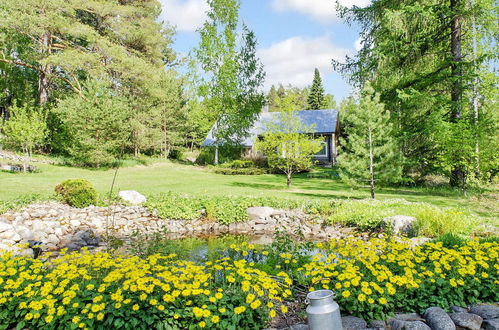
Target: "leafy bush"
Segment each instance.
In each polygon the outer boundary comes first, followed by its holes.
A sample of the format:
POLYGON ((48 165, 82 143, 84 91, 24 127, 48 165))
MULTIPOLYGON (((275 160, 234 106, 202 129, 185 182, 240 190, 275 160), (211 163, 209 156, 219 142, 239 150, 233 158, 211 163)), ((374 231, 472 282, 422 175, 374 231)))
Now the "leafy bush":
POLYGON ((249 168, 251 168, 255 166, 255 164, 250 160, 233 160, 235 161, 228 162, 220 165, 219 167, 236 169, 249 168))
POLYGON ((82 179, 71 179, 63 182, 55 187, 55 192, 62 200, 64 202, 71 206, 79 208, 83 208, 89 206, 98 204, 98 196, 97 192, 90 182, 86 180, 82 179))
POLYGON ((417 235, 432 236, 430 237, 448 234, 458 235, 463 234, 469 234, 475 225, 476 220, 472 217, 464 212, 453 209, 441 209, 430 205, 424 204, 414 209, 414 215, 417 219, 415 226, 415 234, 417 235))
POLYGON ((160 195, 148 198, 144 205, 147 208, 152 211, 156 210, 159 217, 166 219, 183 220, 193 220, 201 217, 203 207, 202 203, 199 199, 184 195, 169 192, 160 195))
POLYGON ((218 174, 229 175, 258 175, 267 174, 268 172, 266 169, 253 167, 254 168, 234 168, 218 167, 214 167, 213 172, 218 174))

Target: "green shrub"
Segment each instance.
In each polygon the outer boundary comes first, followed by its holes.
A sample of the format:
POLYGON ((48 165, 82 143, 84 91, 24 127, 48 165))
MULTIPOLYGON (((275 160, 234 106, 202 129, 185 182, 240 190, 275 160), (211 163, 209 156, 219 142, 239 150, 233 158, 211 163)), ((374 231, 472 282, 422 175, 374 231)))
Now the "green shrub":
POLYGON ((86 180, 82 179, 71 179, 63 182, 55 187, 55 191, 58 196, 62 199, 62 201, 73 207, 82 208, 92 205, 96 205, 98 202, 98 196, 97 192, 90 182, 86 180))
POLYGON ((167 219, 182 220, 193 220, 201 217, 203 207, 201 202, 199 199, 184 195, 183 195, 170 192, 149 198, 148 198, 144 206, 150 210, 156 210, 159 217, 167 219))
POLYGON ((433 237, 447 234, 460 235, 466 235, 470 233, 474 227, 476 220, 470 215, 458 210, 452 209, 442 209, 426 204, 415 204, 414 213, 410 215, 415 216, 417 220, 414 226, 415 232, 416 235, 420 235, 433 237))
POLYGON ((255 164, 250 160, 233 160, 235 161, 228 162, 220 165, 220 167, 227 168, 238 169, 247 168, 251 168, 255 166, 255 164))
POLYGON ((265 169, 261 168, 232 168, 218 167, 214 167, 213 172, 218 174, 229 175, 259 175, 266 174, 269 172, 265 169))

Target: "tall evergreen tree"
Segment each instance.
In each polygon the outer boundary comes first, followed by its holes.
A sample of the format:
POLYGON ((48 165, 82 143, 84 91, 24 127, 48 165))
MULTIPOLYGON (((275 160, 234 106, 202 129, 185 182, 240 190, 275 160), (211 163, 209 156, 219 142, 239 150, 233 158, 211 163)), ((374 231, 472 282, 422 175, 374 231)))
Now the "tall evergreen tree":
POLYGON ((401 178, 400 158, 395 138, 391 136, 393 126, 390 122, 390 113, 385 110, 384 106, 380 101, 380 97, 368 83, 361 93, 359 104, 355 106, 351 101, 344 104, 348 109, 345 120, 348 124, 344 127, 347 138, 341 138, 342 149, 338 158, 342 179, 354 185, 362 185, 369 184, 372 198, 375 198, 375 192, 376 186, 389 182, 398 182, 401 178))
POLYGON ((498 39, 497 10, 493 0, 478 0, 471 2, 459 0, 436 1, 432 0, 373 0, 368 8, 343 9, 341 13, 347 22, 361 25, 362 48, 354 58, 348 58, 345 64, 334 62, 335 66, 356 86, 361 87, 367 81, 372 81, 374 89, 381 93, 381 100, 391 112, 391 118, 400 149, 407 159, 404 170, 405 175, 416 175, 422 177, 431 173, 441 173, 448 176, 451 186, 464 185, 467 177, 473 173, 469 167, 462 168, 462 164, 469 161, 475 163, 479 148, 459 148, 459 144, 467 144, 469 140, 461 141, 459 137, 472 137, 472 143, 490 148, 493 137, 486 137, 477 132, 486 122, 479 122, 486 117, 477 114, 484 111, 484 105, 495 100, 479 98, 481 107, 471 105, 474 91, 483 89, 476 84, 483 84, 483 71, 490 71, 490 64, 498 59, 498 39), (476 37, 477 52, 473 51, 473 41, 476 37), (462 33, 467 30, 473 33, 462 33))
POLYGON ((324 89, 321 77, 318 69, 316 68, 314 72, 314 77, 312 85, 309 92, 308 101, 308 108, 311 110, 318 110, 323 109, 327 106, 327 101, 324 94, 324 89))

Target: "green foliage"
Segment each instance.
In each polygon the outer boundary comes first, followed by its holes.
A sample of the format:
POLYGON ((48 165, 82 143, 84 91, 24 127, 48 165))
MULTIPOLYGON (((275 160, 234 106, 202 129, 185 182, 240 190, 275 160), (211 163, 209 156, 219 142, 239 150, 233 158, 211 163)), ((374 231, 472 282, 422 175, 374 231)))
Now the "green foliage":
POLYGON ((469 235, 473 228, 476 226, 477 222, 473 217, 459 210, 451 209, 441 209, 427 205, 425 205, 415 210, 414 215, 417 220, 414 226, 415 234, 421 236, 428 236, 432 237, 446 235, 444 234, 457 235, 469 235))
POLYGON ((12 200, 6 201, 1 201, 0 199, 0 214, 3 214, 7 212, 7 211, 16 210, 40 200, 40 195, 32 193, 30 194, 25 194, 18 197, 12 200))
POLYGON ((147 208, 152 211, 156 210, 159 217, 167 219, 192 220, 201 218, 203 205, 201 200, 185 195, 178 194, 171 192, 148 198, 144 205, 147 208))
POLYGON ((131 110, 128 106, 126 98, 117 96, 101 82, 91 82, 84 94, 84 98, 77 95, 61 100, 55 110, 61 121, 69 138, 66 142, 64 149, 75 161, 85 165, 91 165, 96 167, 112 163, 123 151, 130 142, 132 132, 129 120, 131 116, 131 110))
POLYGON ((35 147, 42 145, 47 135, 47 130, 46 117, 43 111, 37 108, 31 107, 27 104, 20 106, 14 105, 10 108, 11 118, 3 125, 3 132, 6 137, 5 141, 7 145, 11 145, 15 148, 19 149, 25 154, 27 158, 30 157, 35 147))
POLYGON ((347 58, 345 63, 335 62, 335 67, 357 87, 362 87, 370 80, 391 114, 390 121, 393 125, 395 137, 405 160, 403 171, 405 177, 423 177, 428 174, 444 174, 453 179, 451 183, 465 188, 467 178, 474 172, 486 177, 495 172, 488 165, 490 161, 497 163, 497 145, 498 137, 497 120, 489 120, 493 116, 490 109, 497 106, 497 84, 499 76, 494 68, 498 52, 497 33, 498 29, 496 4, 492 0, 458 1, 443 2, 438 6, 431 0, 408 1, 404 0, 375 0, 366 8, 343 8, 339 12, 347 22, 361 27, 362 48, 355 57, 347 58))
POLYGON ((262 168, 258 168, 254 167, 248 168, 234 168, 218 167, 214 167, 213 170, 214 173, 226 175, 258 175, 267 174, 269 170, 262 168))
POLYGON ((359 104, 355 106, 351 103, 347 103, 348 109, 344 120, 348 123, 344 129, 346 137, 341 139, 342 148, 338 158, 342 178, 353 185, 364 185, 368 183, 371 189, 371 197, 375 198, 375 186, 388 183, 399 182, 401 178, 401 166, 400 154, 392 134, 392 125, 390 121, 390 113, 384 110, 384 106, 380 101, 379 94, 375 93, 373 88, 368 83, 362 92, 359 104))
POLYGON ((235 160, 233 161, 221 164, 219 167, 236 169, 249 168, 251 168, 255 166, 255 164, 250 160, 235 160))
POLYGON ((71 206, 78 208, 82 208, 98 204, 98 196, 97 192, 93 186, 89 181, 82 179, 70 179, 65 181, 64 181, 55 187, 55 191, 58 196, 62 199, 62 201, 71 206))
POLYGON ((262 138, 255 142, 255 149, 267 157, 269 167, 279 170, 287 175, 287 186, 291 186, 291 180, 293 173, 310 169, 313 165, 312 156, 318 152, 322 146, 322 140, 313 136, 311 128, 306 126, 301 123, 300 119, 296 117, 292 111, 281 112, 279 124, 271 123, 267 123, 267 129, 262 138))
POLYGON ((324 92, 324 88, 322 84, 322 80, 318 69, 316 68, 314 72, 314 78, 310 90, 308 98, 308 109, 313 110, 325 109, 327 106, 325 97, 324 92))
MULTIPOLYGON (((215 125, 212 132, 216 142, 216 147, 226 144, 238 144, 240 140, 246 136, 248 131, 264 103, 264 97, 260 90, 265 76, 262 65, 256 55, 256 36, 244 25, 242 29, 242 45, 238 46, 238 36, 237 32, 239 18, 240 0, 208 0, 209 9, 207 20, 199 31, 201 36, 199 47, 195 51, 195 55, 207 77, 200 87, 200 93, 215 118, 215 125)), ((216 156, 213 163, 218 164, 216 156)))

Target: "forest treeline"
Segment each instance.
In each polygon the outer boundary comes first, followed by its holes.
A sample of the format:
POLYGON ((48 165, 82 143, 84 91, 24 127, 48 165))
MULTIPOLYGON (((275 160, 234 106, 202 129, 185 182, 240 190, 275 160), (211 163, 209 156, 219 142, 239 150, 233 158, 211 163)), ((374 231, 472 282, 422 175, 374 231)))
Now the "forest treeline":
MULTIPOLYGON (((21 149, 30 154, 34 149, 71 158, 76 164, 97 166, 109 163, 119 156, 148 154, 169 157, 184 149, 198 147, 210 128, 216 123, 214 134, 221 148, 245 134, 265 104, 273 111, 337 108, 334 96, 325 93, 317 69, 310 88, 273 86, 266 95, 261 91, 266 72, 256 55, 257 39, 251 29, 241 24, 239 17, 240 0, 207 0, 209 6, 208 19, 199 30, 200 42, 187 59, 174 52, 175 29, 166 22, 160 22, 161 6, 158 0, 44 0, 3 0, 0 4, 0 111, 3 135, 16 137, 2 139, 3 147, 21 149), (33 126, 37 134, 27 134, 27 127, 20 124, 23 118, 38 124, 33 126), (28 145, 21 142, 31 139, 39 141, 28 145)), ((450 0, 446 1, 422 0, 373 0, 367 8, 338 8, 344 21, 361 27, 361 50, 354 56, 331 65, 354 85, 355 94, 340 103, 340 120, 344 129, 341 153, 357 157, 345 157, 345 161, 365 168, 356 158, 367 157, 368 149, 353 146, 352 141, 367 141, 357 128, 362 104, 373 104, 372 116, 383 116, 365 129, 385 130, 379 147, 390 144, 390 153, 397 153, 388 164, 395 174, 389 182, 415 183, 432 174, 446 175, 453 186, 464 186, 474 180, 492 181, 499 169, 498 73, 498 9, 493 0, 450 0), (361 99, 367 85, 371 101, 362 103, 361 99), (379 108, 372 100, 384 105, 379 108)), ((368 165, 382 172, 385 161, 376 162, 375 154, 368 165)), ((346 167, 344 174, 355 176, 354 166, 346 167)), ((373 140, 371 150, 375 150, 377 141, 373 140)))

